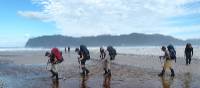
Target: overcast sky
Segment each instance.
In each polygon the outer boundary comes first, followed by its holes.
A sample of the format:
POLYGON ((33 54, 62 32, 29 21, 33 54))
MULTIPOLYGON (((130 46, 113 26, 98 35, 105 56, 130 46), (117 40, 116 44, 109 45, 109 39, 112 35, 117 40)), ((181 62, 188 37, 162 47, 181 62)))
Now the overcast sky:
POLYGON ((77 37, 81 36, 85 36, 107 34, 117 35, 121 34, 140 33, 145 33, 150 34, 157 33, 171 36, 182 39, 195 38, 200 38, 200 0, 1 0, 0 7, 1 14, 0 15, 1 23, 0 30, 1 28, 0 43, 0 47, 13 46, 24 46, 25 42, 30 38, 44 35, 48 35, 59 34, 77 37))

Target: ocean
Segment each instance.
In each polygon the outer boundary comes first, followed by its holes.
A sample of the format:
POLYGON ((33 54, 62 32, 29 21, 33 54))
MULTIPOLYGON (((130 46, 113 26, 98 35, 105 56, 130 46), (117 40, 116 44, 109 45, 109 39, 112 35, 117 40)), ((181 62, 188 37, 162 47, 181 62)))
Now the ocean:
MULTIPOLYGON (((163 52, 161 50, 161 46, 130 46, 128 47, 115 47, 117 51, 117 53, 124 54, 128 54, 143 55, 154 55, 159 56, 163 54, 163 52)), ((10 47, 2 48, 1 46, 0 51, 48 51, 51 49, 49 48, 32 48, 16 47, 10 47)), ((176 51, 177 53, 177 57, 184 57, 184 52, 185 46, 175 46, 176 51)), ((192 57, 200 59, 200 46, 193 46, 194 52, 194 56, 192 57)), ((88 47, 91 52, 98 53, 99 51, 99 47, 88 47)), ((64 52, 64 48, 63 47, 59 47, 60 50, 64 52)), ((73 51, 76 49, 73 47, 72 46, 71 51, 73 51)))

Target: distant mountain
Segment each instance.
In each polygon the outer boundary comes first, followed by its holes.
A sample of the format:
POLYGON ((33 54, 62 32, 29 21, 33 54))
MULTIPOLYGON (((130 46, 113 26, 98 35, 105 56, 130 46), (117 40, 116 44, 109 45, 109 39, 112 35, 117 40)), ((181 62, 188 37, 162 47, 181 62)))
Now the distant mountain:
MULTIPOLYGON (((91 36, 87 37, 77 37, 79 38, 73 37, 59 35, 45 36, 43 36, 29 39, 25 47, 61 47, 70 45, 71 46, 79 46, 80 44, 84 44, 88 46, 104 46, 108 45, 119 46, 141 46, 152 45, 157 46, 171 44, 179 45, 186 44, 184 43, 191 41, 191 42, 195 42, 197 41, 195 40, 189 40, 185 41, 171 37, 172 36, 168 36, 157 34, 149 34, 131 33, 133 34, 125 35, 121 35, 117 36, 109 35, 91 36)), ((196 42, 198 43, 200 44, 200 42, 196 42)))
POLYGON ((191 43, 193 45, 200 45, 200 39, 190 39, 186 40, 187 43, 191 43))

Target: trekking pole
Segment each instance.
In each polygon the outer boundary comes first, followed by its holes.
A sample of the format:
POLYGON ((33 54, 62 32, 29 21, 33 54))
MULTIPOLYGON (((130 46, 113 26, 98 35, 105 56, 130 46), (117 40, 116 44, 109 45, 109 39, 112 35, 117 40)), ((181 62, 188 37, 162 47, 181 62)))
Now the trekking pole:
POLYGON ((51 70, 49 69, 50 65, 49 67, 50 63, 50 59, 47 61, 46 70, 51 70))
POLYGON ((160 61, 161 63, 161 57, 159 57, 160 61))
POLYGON ((160 56, 159 55, 160 62, 162 66, 162 60, 160 60, 164 57, 160 56))
POLYGON ((79 57, 78 57, 79 69, 79 73, 81 73, 81 62, 79 57))

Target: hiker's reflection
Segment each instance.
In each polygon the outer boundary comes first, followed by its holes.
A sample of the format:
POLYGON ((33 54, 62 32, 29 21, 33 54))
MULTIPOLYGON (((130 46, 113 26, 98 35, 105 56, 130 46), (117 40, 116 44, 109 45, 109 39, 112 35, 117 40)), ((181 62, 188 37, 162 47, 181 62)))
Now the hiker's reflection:
POLYGON ((185 73, 184 76, 184 86, 185 84, 184 88, 191 88, 190 85, 191 81, 191 77, 192 77, 191 73, 187 72, 189 73, 185 73))
POLYGON ((170 88, 171 83, 172 85, 173 80, 174 79, 170 77, 170 78, 164 76, 162 77, 161 77, 163 88, 170 88))
POLYGON ((112 88, 110 86, 111 76, 104 76, 103 88, 112 88))
POLYGON ((89 78, 89 76, 83 76, 81 80, 81 83, 80 88, 87 88, 87 81, 89 78))
POLYGON ((52 88, 59 88, 59 80, 53 79, 52 80, 52 88))

